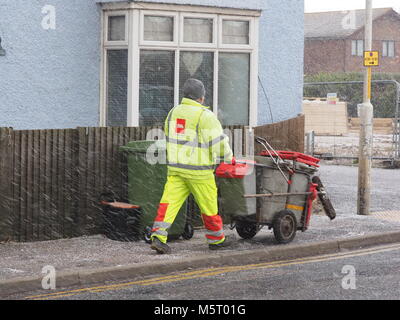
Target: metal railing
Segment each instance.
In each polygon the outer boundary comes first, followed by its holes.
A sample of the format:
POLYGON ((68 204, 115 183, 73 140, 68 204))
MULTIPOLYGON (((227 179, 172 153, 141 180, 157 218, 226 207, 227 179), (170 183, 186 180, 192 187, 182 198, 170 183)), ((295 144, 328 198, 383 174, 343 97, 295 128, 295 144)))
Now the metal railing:
MULTIPOLYGON (((400 114, 400 83, 395 80, 373 80, 372 83, 377 84, 391 84, 395 85, 396 89, 396 94, 394 114, 393 121, 393 158, 397 160, 400 159, 400 118, 399 120, 400 114)), ((312 82, 304 83, 304 87, 311 86, 317 86, 338 85, 350 85, 355 84, 362 85, 364 81, 335 81, 333 82, 312 82)))

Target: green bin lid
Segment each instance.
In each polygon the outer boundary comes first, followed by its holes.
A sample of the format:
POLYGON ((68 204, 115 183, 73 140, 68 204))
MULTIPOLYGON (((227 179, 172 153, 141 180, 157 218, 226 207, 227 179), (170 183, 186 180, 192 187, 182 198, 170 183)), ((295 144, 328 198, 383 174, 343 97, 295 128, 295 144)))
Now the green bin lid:
POLYGON ((162 151, 166 150, 166 141, 164 140, 155 140, 157 141, 151 140, 140 140, 138 141, 129 141, 127 145, 119 147, 120 152, 121 151, 139 153, 146 153, 149 147, 154 146, 158 151, 162 151))

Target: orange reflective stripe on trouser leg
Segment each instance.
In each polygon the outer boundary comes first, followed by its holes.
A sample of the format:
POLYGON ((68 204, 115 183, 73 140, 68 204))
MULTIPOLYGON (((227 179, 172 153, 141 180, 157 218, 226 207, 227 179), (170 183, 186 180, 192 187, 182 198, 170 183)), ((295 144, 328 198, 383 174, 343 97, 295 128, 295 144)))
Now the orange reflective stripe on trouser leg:
POLYGON ((188 183, 190 190, 194 196, 197 203, 199 207, 206 230, 206 238, 209 244, 216 244, 224 241, 225 238, 223 230, 223 223, 221 218, 218 214, 218 200, 217 189, 214 177, 210 179, 198 180, 192 180, 188 183))
POLYGON ((168 209, 169 204, 167 203, 160 203, 158 208, 157 215, 154 222, 153 227, 151 231, 153 236, 151 237, 156 236, 161 240, 159 241, 165 242, 168 235, 167 230, 170 226, 170 224, 165 222, 164 221, 167 209, 168 209))
POLYGON ((218 214, 210 216, 211 215, 202 214, 202 218, 206 229, 206 235, 205 235, 209 244, 216 244, 222 242, 225 238, 223 230, 223 224, 222 219, 218 214))
POLYGON ((168 176, 167 181, 164 188, 164 191, 153 226, 152 233, 152 237, 156 236, 161 242, 166 243, 167 241, 168 233, 167 231, 174 221, 182 205, 186 199, 190 192, 187 186, 185 180, 177 176, 168 176))
POLYGON ((164 221, 167 209, 168 209, 169 204, 167 203, 160 203, 159 206, 155 220, 156 221, 160 222, 164 221))

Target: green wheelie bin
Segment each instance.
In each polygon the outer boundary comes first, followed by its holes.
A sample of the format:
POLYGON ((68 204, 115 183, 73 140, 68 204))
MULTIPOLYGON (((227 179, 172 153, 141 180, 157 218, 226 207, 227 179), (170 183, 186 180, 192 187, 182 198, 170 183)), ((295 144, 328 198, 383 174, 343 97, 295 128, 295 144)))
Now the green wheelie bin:
MULTIPOLYGON (((149 243, 150 241, 151 230, 163 192, 167 177, 166 152, 166 140, 160 140, 154 141, 146 140, 140 141, 131 141, 126 145, 120 147, 120 151, 126 153, 128 168, 128 199, 130 203, 140 206, 142 214, 141 215, 140 228, 143 233, 144 240, 149 243)), ((182 236, 186 240, 191 239, 193 235, 193 227, 190 220, 187 201, 182 206, 174 222, 168 232, 168 240, 177 239, 182 236)))

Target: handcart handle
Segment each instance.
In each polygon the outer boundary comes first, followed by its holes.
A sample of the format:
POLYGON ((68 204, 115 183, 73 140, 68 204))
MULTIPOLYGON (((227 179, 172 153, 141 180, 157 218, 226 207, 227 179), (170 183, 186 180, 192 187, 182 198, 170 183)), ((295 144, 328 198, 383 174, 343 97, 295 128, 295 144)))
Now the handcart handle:
MULTIPOLYGON (((267 150, 269 155, 271 159, 277 167, 281 174, 289 185, 291 184, 290 178, 286 177, 279 164, 279 161, 275 159, 271 152, 273 152, 278 159, 283 162, 283 160, 280 156, 268 142, 267 140, 261 137, 257 136, 255 136, 255 140, 259 143, 267 150)), ((285 166, 291 175, 293 173, 291 169, 285 164, 285 166)))
MULTIPOLYGON (((306 195, 310 195, 314 193, 312 192, 295 192, 293 193, 279 193, 261 194, 253 194, 243 195, 243 198, 259 198, 264 197, 287 196, 306 195)), ((326 192, 319 192, 316 194, 326 194, 326 192)))

